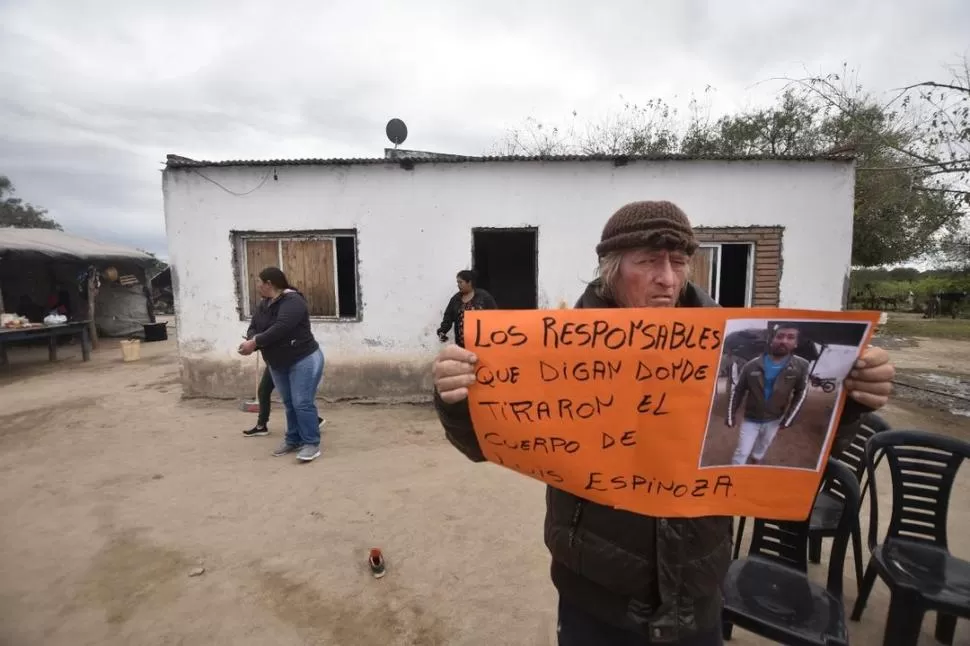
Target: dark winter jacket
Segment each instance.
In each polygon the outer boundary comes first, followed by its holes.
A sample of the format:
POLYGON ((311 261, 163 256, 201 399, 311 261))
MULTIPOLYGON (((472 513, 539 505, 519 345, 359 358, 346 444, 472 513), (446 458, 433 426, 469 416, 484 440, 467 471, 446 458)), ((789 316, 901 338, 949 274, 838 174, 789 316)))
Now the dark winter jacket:
POLYGON ((270 316, 268 307, 272 300, 269 298, 262 298, 257 304, 255 309, 252 314, 246 335, 246 339, 251 339, 256 335, 257 331, 267 329, 272 322, 270 316))
POLYGON ((731 385, 727 411, 727 426, 734 427, 738 407, 744 402, 743 419, 760 422, 781 420, 781 428, 787 428, 793 424, 807 397, 810 368, 809 362, 799 356, 792 354, 776 379, 770 398, 765 399, 765 375, 764 366, 765 354, 746 363, 740 372, 737 382, 731 385))
POLYGON ((497 309, 497 303, 491 294, 482 288, 475 288, 475 292, 471 300, 467 303, 462 302, 462 295, 459 291, 451 298, 445 310, 441 324, 437 331, 438 337, 444 337, 454 326, 455 330, 455 343, 464 348, 464 312, 468 310, 480 310, 497 309))
POLYGON ((281 370, 287 368, 316 351, 319 347, 311 331, 308 308, 304 297, 296 290, 287 290, 274 300, 264 299, 259 305, 253 315, 247 335, 256 341, 257 349, 261 352, 266 363, 273 369, 281 370))
MULTIPOLYGON (((722 600, 720 586, 731 559, 732 525, 731 517, 654 518, 601 505, 549 486, 546 495, 545 542, 552 556, 551 577, 561 597, 607 623, 647 637, 653 643, 674 642, 720 629, 722 600)), ((475 436, 467 403, 445 404, 435 392, 435 405, 448 440, 468 458, 479 463, 485 459, 475 436)), ((691 284, 677 305, 681 307, 717 307, 715 302, 691 284)), ((614 307, 597 296, 592 284, 576 305, 581 308, 614 307)), ((860 410, 847 404, 838 433, 852 437, 849 421, 856 423, 860 410)))

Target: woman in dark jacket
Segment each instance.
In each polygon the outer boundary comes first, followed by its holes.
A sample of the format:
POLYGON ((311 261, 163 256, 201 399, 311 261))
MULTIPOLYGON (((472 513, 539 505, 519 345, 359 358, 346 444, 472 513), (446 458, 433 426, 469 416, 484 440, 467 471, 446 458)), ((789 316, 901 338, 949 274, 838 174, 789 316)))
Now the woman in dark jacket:
POLYGON ((469 310, 477 310, 498 309, 496 302, 490 293, 474 285, 477 279, 475 272, 468 270, 463 270, 457 273, 458 292, 451 298, 445 310, 442 322, 437 331, 440 342, 446 342, 448 333, 454 326, 455 332, 455 344, 464 348, 464 313, 469 310))
POLYGON ((280 456, 295 452, 300 461, 311 461, 320 456, 320 436, 316 396, 322 377, 324 365, 323 353, 312 334, 307 303, 301 294, 290 286, 284 273, 276 267, 268 267, 260 272, 257 287, 261 297, 268 300, 267 305, 253 321, 254 336, 240 344, 238 351, 245 356, 260 350, 268 366, 285 407, 287 426, 285 439, 273 455, 280 456))
MULTIPOLYGON (((252 437, 265 436, 269 434, 268 423, 271 411, 271 397, 275 387, 270 369, 268 364, 263 371, 257 390, 258 412, 256 426, 243 431, 244 437, 252 437)), ((252 315, 251 321, 245 339, 252 339, 261 325, 265 327, 269 323, 260 323, 268 320, 268 309, 271 299, 263 297, 257 305, 252 315)), ((318 427, 322 427, 326 423, 323 418, 318 417, 318 427)))

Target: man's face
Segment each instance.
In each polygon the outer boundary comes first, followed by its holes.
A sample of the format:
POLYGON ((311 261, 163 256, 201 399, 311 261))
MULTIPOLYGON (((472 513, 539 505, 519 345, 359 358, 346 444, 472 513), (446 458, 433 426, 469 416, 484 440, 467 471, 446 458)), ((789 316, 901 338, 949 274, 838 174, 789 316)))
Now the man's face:
POLYGON ((796 348, 798 344, 798 330, 791 328, 779 328, 776 332, 770 344, 770 352, 773 357, 782 357, 792 353, 796 348))
POLYGON ((618 304, 624 307, 672 307, 676 305, 678 298, 688 279, 690 258, 687 254, 677 251, 638 249, 623 254, 620 264, 619 280, 615 290, 618 304))

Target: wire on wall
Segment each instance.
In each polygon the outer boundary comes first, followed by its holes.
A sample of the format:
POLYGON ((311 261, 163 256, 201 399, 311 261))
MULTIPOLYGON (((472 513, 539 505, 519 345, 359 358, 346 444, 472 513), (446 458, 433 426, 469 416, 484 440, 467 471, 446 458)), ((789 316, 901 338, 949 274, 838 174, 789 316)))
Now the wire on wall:
POLYGON ((271 175, 277 180, 275 168, 266 172, 266 173, 255 187, 245 192, 239 192, 231 190, 203 173, 195 169, 192 169, 193 172, 205 180, 213 184, 224 191, 230 194, 238 197, 242 197, 250 194, 261 188, 268 180, 271 175))

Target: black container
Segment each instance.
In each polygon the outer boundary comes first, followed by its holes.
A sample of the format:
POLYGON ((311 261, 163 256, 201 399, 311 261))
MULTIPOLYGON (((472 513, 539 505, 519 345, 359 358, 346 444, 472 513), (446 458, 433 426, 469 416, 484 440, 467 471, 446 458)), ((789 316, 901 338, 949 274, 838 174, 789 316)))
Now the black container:
POLYGON ((145 342, 151 342, 164 341, 168 339, 167 330, 167 323, 161 322, 163 323, 144 324, 144 328, 145 342))

